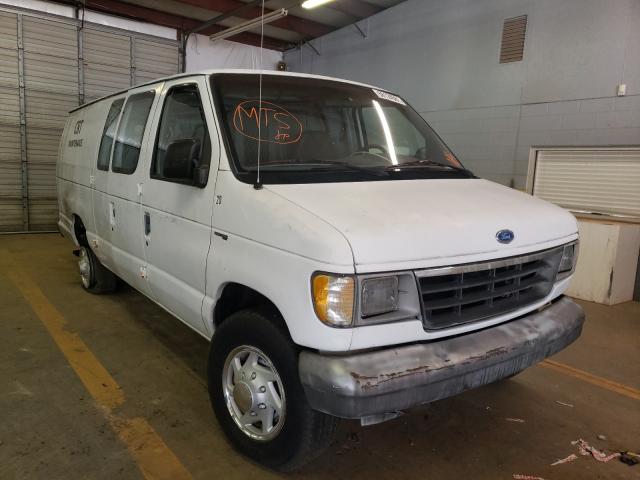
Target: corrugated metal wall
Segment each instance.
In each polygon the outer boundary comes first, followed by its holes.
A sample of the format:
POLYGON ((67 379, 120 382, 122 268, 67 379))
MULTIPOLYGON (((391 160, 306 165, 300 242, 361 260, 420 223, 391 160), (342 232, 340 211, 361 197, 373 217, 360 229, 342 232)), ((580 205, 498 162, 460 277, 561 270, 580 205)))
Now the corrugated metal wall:
POLYGON ((45 15, 36 15, 0 9, 0 145, 0 232, 15 231, 43 231, 56 229, 57 213, 55 166, 59 142, 68 111, 78 105, 117 91, 164 76, 178 73, 180 64, 178 43, 95 25, 81 25, 78 21, 45 15))
POLYGON ((83 69, 85 101, 90 101, 108 94, 131 86, 131 38, 126 35, 103 31, 92 28, 85 28, 83 34, 83 69))
POLYGON ((68 111, 78 105, 78 43, 77 27, 70 24, 38 18, 23 16, 22 21, 26 115, 27 188, 28 196, 28 226, 30 230, 48 230, 55 229, 57 209, 55 167, 59 141, 68 111))
POLYGON ((17 21, 16 14, 0 12, 0 103, 2 107, 0 111, 0 230, 8 231, 22 229, 23 219, 21 157, 20 110, 20 96, 18 66, 17 21))
POLYGON ((152 41, 136 38, 134 41, 133 55, 134 73, 133 84, 140 84, 151 81, 157 78, 173 74, 179 70, 179 57, 178 52, 152 41))

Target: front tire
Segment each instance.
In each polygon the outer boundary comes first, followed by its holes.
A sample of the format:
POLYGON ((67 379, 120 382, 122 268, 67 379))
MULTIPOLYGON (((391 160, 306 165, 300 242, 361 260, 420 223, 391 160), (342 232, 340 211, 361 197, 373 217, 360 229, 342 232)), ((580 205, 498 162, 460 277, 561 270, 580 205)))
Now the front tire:
POLYGON ((86 246, 81 246, 78 252, 78 265, 82 287, 87 291, 96 294, 112 293, 117 289, 117 276, 105 267, 104 267, 90 248, 86 246))
POLYGON ((312 410, 309 405, 298 376, 298 349, 291 340, 280 316, 276 314, 249 310, 243 310, 232 315, 217 328, 211 344, 208 373, 210 399, 217 418, 227 437, 239 452, 270 468, 282 471, 288 471, 298 468, 314 459, 329 445, 338 422, 337 418, 312 410))

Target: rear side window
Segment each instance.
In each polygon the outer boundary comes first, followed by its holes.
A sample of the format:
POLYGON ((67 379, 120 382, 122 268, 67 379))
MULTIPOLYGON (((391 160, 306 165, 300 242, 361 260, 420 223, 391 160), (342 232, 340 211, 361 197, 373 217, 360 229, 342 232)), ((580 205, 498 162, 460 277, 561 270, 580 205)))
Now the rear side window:
POLYGON ((112 171, 119 173, 132 174, 136 169, 140 152, 143 137, 148 117, 155 93, 152 91, 136 94, 131 96, 127 99, 119 126, 114 149, 112 163, 112 171))
POLYGON ((197 85, 192 84, 174 86, 167 93, 158 130, 151 171, 152 178, 179 183, 193 183, 196 170, 199 166, 208 166, 210 162, 211 149, 209 136, 202 104, 197 85))
POLYGON ((100 170, 108 171, 111 151, 116 131, 117 121, 125 99, 117 99, 111 105, 104 127, 101 140, 98 154, 97 167, 100 170))

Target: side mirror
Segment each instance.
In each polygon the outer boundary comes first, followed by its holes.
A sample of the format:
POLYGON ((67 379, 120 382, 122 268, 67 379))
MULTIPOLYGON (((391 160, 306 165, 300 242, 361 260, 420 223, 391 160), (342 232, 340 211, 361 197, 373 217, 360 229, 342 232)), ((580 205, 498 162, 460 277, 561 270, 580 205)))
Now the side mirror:
POLYGON ((208 166, 200 165, 201 142, 196 139, 181 139, 170 143, 166 151, 162 172, 162 176, 168 179, 183 180, 181 181, 193 182, 193 184, 202 187, 201 180, 204 176, 204 185, 206 185, 206 180, 208 177, 208 166), (206 175, 201 171, 206 169, 206 175))
POLYGON ((194 170, 194 186, 197 186, 199 188, 204 188, 207 184, 210 170, 209 165, 198 165, 194 170))

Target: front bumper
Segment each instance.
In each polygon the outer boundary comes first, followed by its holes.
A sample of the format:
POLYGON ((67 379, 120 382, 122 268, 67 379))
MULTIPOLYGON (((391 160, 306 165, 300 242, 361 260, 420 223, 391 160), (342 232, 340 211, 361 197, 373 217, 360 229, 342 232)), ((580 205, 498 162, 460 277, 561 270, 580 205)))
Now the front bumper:
POLYGON ((414 344, 349 355, 325 355, 307 351, 301 352, 299 360, 299 375, 311 408, 339 417, 354 419, 394 412, 448 397, 505 378, 541 361, 563 349, 579 337, 584 321, 584 313, 581 307, 565 296, 546 308, 497 326, 446 339, 425 343, 414 344))

